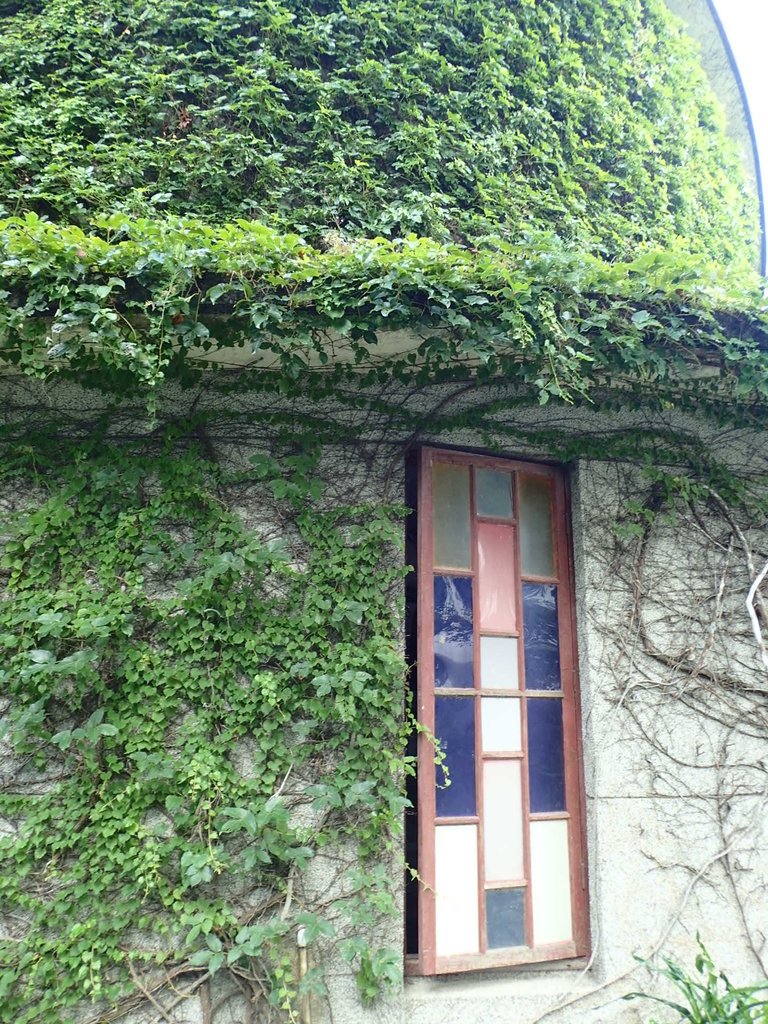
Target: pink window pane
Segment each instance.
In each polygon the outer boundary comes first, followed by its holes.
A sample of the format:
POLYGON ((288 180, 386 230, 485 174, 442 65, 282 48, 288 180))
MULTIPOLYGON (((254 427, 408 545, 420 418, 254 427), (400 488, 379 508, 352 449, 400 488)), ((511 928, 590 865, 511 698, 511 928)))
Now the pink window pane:
POLYGON ((501 524, 478 522, 477 528, 478 544, 478 560, 480 629, 484 632, 516 632, 514 541, 514 527, 501 524))

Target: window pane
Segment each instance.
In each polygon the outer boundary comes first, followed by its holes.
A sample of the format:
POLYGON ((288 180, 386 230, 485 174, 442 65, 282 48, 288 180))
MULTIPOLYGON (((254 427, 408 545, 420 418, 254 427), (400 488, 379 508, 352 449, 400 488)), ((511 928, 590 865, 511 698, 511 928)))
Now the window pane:
POLYGON ((568 822, 564 820, 531 822, 530 829, 532 884, 533 939, 535 946, 572 939, 572 923, 568 841, 568 822))
POLYGON ((486 688, 509 689, 515 690, 519 688, 518 669, 518 658, 517 637, 508 637, 482 636, 480 640, 480 685, 486 688))
POLYGON ((487 944, 490 949, 525 945, 525 917, 524 913, 525 901, 524 888, 512 888, 510 889, 494 889, 486 891, 487 944))
POLYGON ((434 565, 469 569, 471 565, 470 558, 470 514, 469 491, 469 469, 465 466, 435 463, 433 467, 432 484, 434 565))
POLYGON ((495 697, 493 698, 482 698, 481 704, 482 730, 482 749, 484 753, 494 752, 517 751, 521 749, 521 731, 520 698, 495 697))
POLYGON ((484 857, 486 882, 511 881, 524 878, 522 798, 521 785, 521 762, 516 760, 489 760, 484 762, 483 771, 484 785, 484 857))
POLYGON ((479 468, 475 470, 477 514, 481 516, 504 518, 512 518, 511 474, 488 469, 479 468))
POLYGON ((514 532, 512 526, 480 522, 478 526, 478 577, 480 630, 510 632, 516 631, 514 532))
POLYGON ((479 952, 477 833, 477 825, 446 825, 435 828, 435 873, 436 951, 438 956, 474 953, 479 952))
POLYGON ((519 507, 521 570, 524 575, 547 576, 554 576, 552 533, 551 493, 546 478, 519 476, 519 507))
POLYGON ((467 577, 436 576, 434 580, 434 664, 435 686, 474 687, 473 651, 472 592, 472 579, 467 577))
POLYGON ((557 690, 561 689, 560 676, 559 641, 557 601, 557 587, 552 584, 522 583, 523 605, 523 631, 525 678, 526 690, 557 690))
POLYGON ((527 699, 528 750, 530 803, 530 813, 556 812, 565 810, 562 704, 561 699, 541 698, 527 699))
POLYGON ((436 791, 436 816, 441 817, 472 816, 476 814, 475 777, 475 738, 474 715, 475 699, 460 697, 437 697, 435 701, 435 734, 442 745, 451 785, 445 786, 446 780, 444 766, 436 767, 436 778, 438 787, 436 791))

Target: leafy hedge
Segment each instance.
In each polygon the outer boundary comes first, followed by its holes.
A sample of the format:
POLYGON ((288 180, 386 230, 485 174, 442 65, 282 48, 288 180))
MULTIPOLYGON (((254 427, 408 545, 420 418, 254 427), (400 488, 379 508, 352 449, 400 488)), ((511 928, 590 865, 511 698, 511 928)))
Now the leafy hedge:
POLYGON ((514 241, 526 230, 548 228, 603 256, 627 258, 648 242, 745 266, 754 258, 758 222, 738 163, 692 50, 660 0, 270 0, 212 3, 207 0, 54 0, 0 5, 0 214, 36 213, 86 226, 94 214, 120 212, 149 218, 168 213, 219 222, 248 217, 317 242, 330 233, 395 237, 412 232, 441 240, 477 244, 490 235, 514 241))

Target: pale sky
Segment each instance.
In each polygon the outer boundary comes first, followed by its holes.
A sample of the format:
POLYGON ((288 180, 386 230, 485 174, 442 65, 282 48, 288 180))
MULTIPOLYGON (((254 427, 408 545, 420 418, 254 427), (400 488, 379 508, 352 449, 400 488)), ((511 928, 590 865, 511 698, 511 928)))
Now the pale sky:
POLYGON ((762 175, 764 204, 768 202, 768 0, 713 0, 732 49, 746 93, 758 146, 762 175))

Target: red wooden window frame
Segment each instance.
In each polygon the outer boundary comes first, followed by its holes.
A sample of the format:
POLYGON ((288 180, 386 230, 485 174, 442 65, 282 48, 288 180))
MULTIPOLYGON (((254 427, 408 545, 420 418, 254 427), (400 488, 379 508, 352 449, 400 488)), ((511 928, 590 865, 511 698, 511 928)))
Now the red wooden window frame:
MULTIPOLYGON (((477 818, 456 820, 462 823, 478 825, 478 902, 480 953, 440 956, 436 953, 435 916, 435 830, 435 778, 434 749, 430 737, 422 732, 418 738, 418 913, 419 953, 406 957, 406 973, 416 975, 435 975, 583 957, 589 953, 589 937, 585 808, 581 744, 581 728, 575 638, 575 616, 568 491, 561 467, 434 448, 423 448, 420 453, 417 494, 418 514, 417 603, 417 716, 420 723, 433 733, 435 697, 433 648, 434 622, 433 576, 437 571, 432 562, 432 468, 435 462, 506 471, 547 481, 552 497, 553 552, 556 575, 552 578, 517 573, 517 618, 522 636, 521 582, 558 583, 558 599, 566 811, 534 815, 534 820, 569 820, 568 838, 573 935, 572 941, 532 946, 532 906, 529 831, 531 817, 529 808, 526 715, 522 715, 522 787, 525 870, 528 881, 524 892, 527 947, 487 950, 485 946, 485 887, 481 855, 483 822, 482 786, 478 786, 477 818)), ((447 572, 473 577, 476 594, 477 581, 475 560, 477 521, 471 487, 471 531, 472 569, 447 572)), ((516 565, 520 567, 518 535, 518 494, 515 486, 513 523, 515 528, 516 565)), ((523 647, 518 643, 521 698, 525 698, 523 647)), ((474 645, 475 701, 479 684, 479 645, 474 645)), ((482 752, 476 749, 476 765, 482 765, 482 752)))

